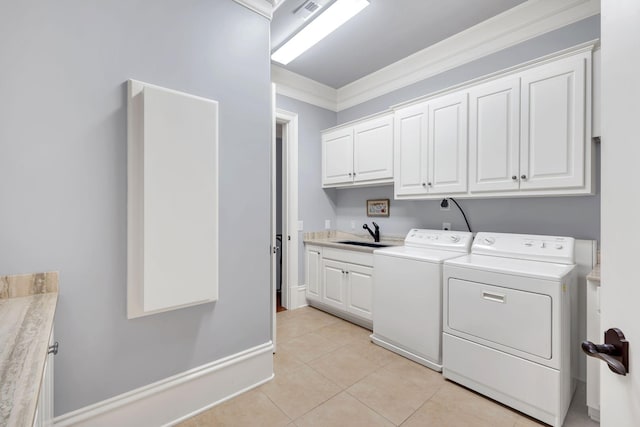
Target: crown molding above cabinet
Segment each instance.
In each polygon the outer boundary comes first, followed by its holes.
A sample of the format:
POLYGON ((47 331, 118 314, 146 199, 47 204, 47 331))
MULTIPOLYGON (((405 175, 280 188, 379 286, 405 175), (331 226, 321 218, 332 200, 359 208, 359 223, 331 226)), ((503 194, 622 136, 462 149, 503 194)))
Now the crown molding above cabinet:
POLYGON ((338 89, 332 88, 272 64, 272 80, 276 85, 277 93, 308 103, 338 112, 410 85, 459 66, 600 13, 600 2, 596 0, 571 0, 562 2, 544 1, 528 1, 446 39, 338 89))
POLYGON ((282 2, 284 0, 234 0, 234 1, 263 16, 271 20, 273 15, 273 13, 282 2))

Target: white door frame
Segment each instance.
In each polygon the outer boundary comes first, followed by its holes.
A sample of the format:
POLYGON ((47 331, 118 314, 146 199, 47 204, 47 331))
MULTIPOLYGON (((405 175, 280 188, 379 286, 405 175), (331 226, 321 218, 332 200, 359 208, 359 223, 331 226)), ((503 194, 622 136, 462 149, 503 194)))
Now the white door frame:
MULTIPOLYGON (((275 109, 275 123, 283 126, 282 139, 282 181, 283 189, 282 193, 283 205, 282 209, 283 223, 282 244, 283 248, 282 295, 282 305, 288 309, 294 309, 305 304, 299 301, 299 295, 304 293, 299 291, 298 280, 298 181, 298 114, 281 109, 275 109)), ((275 167, 271 176, 275 182, 275 167)), ((274 290, 277 285, 274 281, 274 290)))

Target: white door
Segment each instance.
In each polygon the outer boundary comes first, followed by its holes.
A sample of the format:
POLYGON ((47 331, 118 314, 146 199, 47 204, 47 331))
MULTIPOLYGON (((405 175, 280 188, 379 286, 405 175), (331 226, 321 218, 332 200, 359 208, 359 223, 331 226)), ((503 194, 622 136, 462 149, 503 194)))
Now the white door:
POLYGON ((328 132, 322 135, 322 185, 349 183, 353 182, 353 133, 352 128, 346 128, 328 132))
POLYGON ((469 184, 471 192, 496 191, 511 191, 518 190, 519 186, 520 89, 520 79, 516 77, 505 77, 472 88, 469 93, 469 184))
POLYGON ((640 106, 637 99, 640 92, 640 80, 637 75, 640 65, 640 51, 637 44, 640 39, 640 3, 636 0, 603 0, 601 4, 602 44, 602 143, 601 204, 602 246, 601 329, 606 330, 612 327, 621 328, 630 344, 629 353, 630 374, 624 376, 614 375, 602 362, 601 371, 601 399, 600 414, 602 427, 628 427, 640 425, 640 312, 638 308, 640 300, 640 288, 637 271, 640 236, 640 229, 636 224, 640 214, 640 193, 638 181, 635 177, 640 157, 640 145, 637 140, 640 106))
POLYGON ((585 186, 584 172, 585 150, 585 90, 587 59, 585 52, 571 57, 536 67, 522 73, 521 87, 522 111, 521 119, 520 182, 520 189, 572 188, 585 186))
POLYGON ((397 110, 394 119, 394 131, 395 135, 394 144, 394 172, 395 192, 396 196, 405 195, 427 195, 427 116, 427 104, 423 103, 397 110))
POLYGON ((346 295, 347 271, 344 263, 341 263, 329 260, 323 260, 322 263, 322 302, 328 305, 342 310, 346 310, 346 302, 345 304, 346 295))
POLYGON ((347 305, 348 312, 368 320, 372 320, 373 279, 373 268, 349 264, 348 267, 348 283, 347 288, 348 292, 347 305))
POLYGON ((467 191, 467 143, 468 139, 467 132, 467 92, 460 92, 438 98, 429 102, 429 129, 428 144, 429 148, 428 161, 428 177, 427 188, 429 193, 436 194, 449 194, 467 191))
POLYGON ((354 128, 354 181, 358 182, 393 178, 393 115, 373 119, 357 125, 354 128))
POLYGON ((305 270, 306 280, 305 280, 307 288, 306 293, 307 298, 319 301, 321 298, 321 259, 320 250, 315 247, 307 247, 305 251, 305 270))

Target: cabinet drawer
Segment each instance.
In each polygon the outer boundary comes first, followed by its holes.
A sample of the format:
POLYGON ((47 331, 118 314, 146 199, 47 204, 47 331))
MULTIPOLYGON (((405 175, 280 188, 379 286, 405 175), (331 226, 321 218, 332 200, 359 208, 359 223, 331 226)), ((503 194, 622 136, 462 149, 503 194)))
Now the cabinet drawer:
POLYGON ((328 259, 355 264, 373 267, 373 253, 362 252, 329 248, 324 248, 322 254, 323 259, 328 259))
POLYGON ((448 315, 446 320, 448 328, 466 334, 547 359, 552 358, 552 301, 550 296, 456 279, 449 279, 447 286, 448 297, 447 301, 448 315))

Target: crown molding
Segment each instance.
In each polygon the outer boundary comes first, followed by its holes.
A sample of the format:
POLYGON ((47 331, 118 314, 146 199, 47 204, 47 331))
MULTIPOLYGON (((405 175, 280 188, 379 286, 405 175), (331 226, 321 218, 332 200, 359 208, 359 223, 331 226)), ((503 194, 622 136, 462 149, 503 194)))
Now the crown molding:
POLYGON ((271 68, 271 80, 276 86, 276 93, 333 111, 337 113, 337 101, 338 97, 337 90, 321 83, 285 69, 272 63, 271 68))
POLYGON ((272 79, 277 85, 277 93, 335 111, 341 111, 423 80, 438 74, 560 28, 600 13, 600 0, 530 0, 431 46, 340 88, 335 89, 272 64, 272 79), (274 77, 274 68, 278 68, 278 82, 274 77))
POLYGON ((418 52, 338 89, 338 111, 343 110, 446 71, 559 28, 600 13, 600 0, 574 0, 568 1, 540 0, 530 0, 418 52))
POLYGON ((265 17, 270 20, 272 19, 273 13, 277 7, 279 7, 283 0, 233 0, 237 3, 240 4, 253 11, 265 17))

